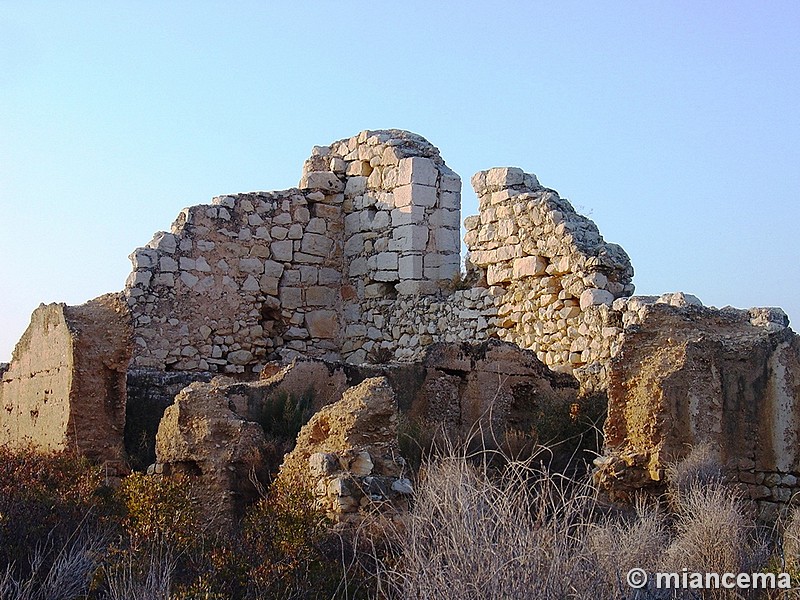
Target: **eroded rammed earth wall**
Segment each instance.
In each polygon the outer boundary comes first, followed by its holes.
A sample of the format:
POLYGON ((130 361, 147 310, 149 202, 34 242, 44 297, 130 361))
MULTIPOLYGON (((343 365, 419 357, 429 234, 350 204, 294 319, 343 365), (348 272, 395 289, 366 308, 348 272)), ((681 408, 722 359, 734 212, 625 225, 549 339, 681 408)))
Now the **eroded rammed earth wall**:
POLYGON ((34 312, 29 326, 15 348, 12 362, 0 377, 0 443, 16 448, 23 448, 29 445, 48 450, 75 450, 98 461, 115 462, 123 460, 122 438, 125 421, 126 374, 131 354, 131 327, 128 311, 118 294, 109 294, 79 306, 59 304, 40 305, 34 312))

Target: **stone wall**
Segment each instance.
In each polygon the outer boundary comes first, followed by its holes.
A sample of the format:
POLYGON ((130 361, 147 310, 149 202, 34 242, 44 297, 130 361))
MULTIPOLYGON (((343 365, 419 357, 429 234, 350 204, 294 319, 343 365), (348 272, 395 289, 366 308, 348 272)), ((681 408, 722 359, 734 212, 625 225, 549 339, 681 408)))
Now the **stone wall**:
POLYGON ((128 311, 117 294, 109 294, 80 306, 57 304, 41 305, 33 313, 31 323, 16 346, 10 367, 3 373, 0 389, 0 443, 17 448, 33 445, 45 450, 75 450, 99 461, 120 461, 123 457, 123 436, 126 396, 125 377, 131 350, 130 344, 131 330, 128 311))
POLYGON ((201 370, 236 374, 258 372, 266 361, 300 354, 334 359, 371 348, 372 339, 356 325, 362 323, 363 306, 380 298, 433 293, 459 270, 460 178, 446 167, 436 148, 415 134, 393 130, 369 132, 315 150, 304 166, 299 189, 220 196, 208 204, 183 209, 169 233, 158 232, 148 245, 132 253, 133 270, 124 288, 136 328, 134 366, 173 370, 201 370))
POLYGON ((594 307, 609 307, 616 298, 631 295, 633 270, 628 256, 620 246, 605 242, 592 221, 576 212, 567 200, 563 199, 553 190, 542 187, 534 176, 516 168, 496 168, 477 173, 471 180, 479 199, 480 214, 466 219, 469 262, 478 270, 496 299, 497 318, 492 320, 498 337, 535 351, 540 359, 553 369, 569 372, 592 364, 606 362, 615 351, 613 340, 621 331, 621 324, 610 315, 594 307))
POLYGON ((705 443, 749 497, 758 502, 763 513, 769 513, 776 503, 784 503, 800 490, 800 448, 797 443, 800 438, 800 338, 788 328, 788 317, 778 309, 709 309, 694 303, 681 304, 673 297, 674 303, 627 301, 640 307, 626 312, 626 321, 637 319, 626 331, 619 354, 611 361, 608 417, 605 424, 605 457, 599 461, 601 485, 617 495, 662 484, 665 466, 686 456, 692 447, 705 443))

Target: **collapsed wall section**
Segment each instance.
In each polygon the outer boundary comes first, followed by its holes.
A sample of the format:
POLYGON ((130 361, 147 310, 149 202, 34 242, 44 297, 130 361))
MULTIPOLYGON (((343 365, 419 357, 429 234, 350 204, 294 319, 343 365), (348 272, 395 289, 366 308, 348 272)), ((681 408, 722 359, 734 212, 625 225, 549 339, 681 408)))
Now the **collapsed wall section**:
POLYGON ((126 394, 125 377, 131 353, 130 341, 131 331, 128 310, 117 294, 108 294, 78 307, 61 304, 40 305, 33 313, 30 324, 15 348, 12 360, 0 383, 0 443, 17 449, 32 445, 44 450, 74 450, 94 460, 116 462, 122 460, 126 394))
POLYGON ((576 212, 570 204, 553 190, 542 187, 534 176, 516 168, 496 168, 477 173, 471 180, 478 197, 480 214, 465 219, 468 260, 496 299, 497 317, 492 320, 498 337, 535 351, 538 357, 552 369, 569 372, 578 371, 590 365, 606 363, 616 350, 616 341, 623 328, 618 315, 609 310, 614 299, 633 294, 633 269, 628 256, 620 246, 605 242, 592 221, 576 212))

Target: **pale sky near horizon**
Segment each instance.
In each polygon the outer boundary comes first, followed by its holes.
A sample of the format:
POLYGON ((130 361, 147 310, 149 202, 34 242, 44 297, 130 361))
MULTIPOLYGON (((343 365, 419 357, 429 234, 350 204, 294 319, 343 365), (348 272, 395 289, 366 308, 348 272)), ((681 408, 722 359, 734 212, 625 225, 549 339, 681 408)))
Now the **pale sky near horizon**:
POLYGON ((462 219, 478 211, 469 176, 492 166, 520 166, 595 220, 605 239, 623 245, 633 261, 638 295, 684 290, 715 306, 782 306, 797 330, 800 317, 800 2, 471 2, 49 2, 0 0, 0 361, 6 361, 39 302, 79 303, 122 287, 131 267, 126 255, 168 226, 184 206, 206 203, 216 194, 295 187, 310 149, 367 129, 403 128, 426 136, 464 181, 462 219))

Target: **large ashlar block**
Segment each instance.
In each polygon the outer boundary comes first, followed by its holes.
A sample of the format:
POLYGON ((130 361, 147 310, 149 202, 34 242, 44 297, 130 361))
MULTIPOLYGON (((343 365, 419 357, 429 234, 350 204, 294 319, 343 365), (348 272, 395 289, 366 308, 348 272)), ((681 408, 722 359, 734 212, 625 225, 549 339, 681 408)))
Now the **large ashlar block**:
POLYGON ((435 186, 437 181, 438 171, 434 162, 430 159, 419 157, 413 157, 400 160, 398 171, 398 185, 412 184, 413 183, 429 186, 435 186))
POLYGON ((441 253, 458 253, 460 246, 459 230, 455 229, 439 228, 433 231, 435 251, 441 253))
POLYGON ((436 205, 437 199, 436 188, 429 186, 414 183, 395 188, 394 193, 393 192, 395 205, 397 208, 411 205, 425 207, 432 207, 436 205))
POLYGON ((486 185, 490 188, 497 188, 518 185, 522 185, 524 181, 524 173, 522 169, 513 167, 491 168, 486 173, 486 185))
POLYGON ((423 255, 406 255, 399 258, 398 275, 401 280, 412 279, 422 279, 423 275, 423 255))
POLYGON ((429 237, 429 229, 421 225, 405 225, 393 229, 393 238, 390 244, 390 250, 405 252, 421 252, 426 249, 429 237))
POLYGON ((393 227, 397 227, 410 224, 421 224, 425 219, 425 207, 408 205, 391 210, 391 223, 393 227))
POLYGON ((30 324, 15 348, 12 361, 0 384, 0 444, 6 444, 13 448, 22 448, 31 445, 44 451, 56 451, 74 449, 93 460, 115 462, 122 460, 126 399, 126 374, 132 351, 132 323, 125 303, 117 294, 109 294, 79 306, 60 304, 41 305, 33 313, 30 324))

